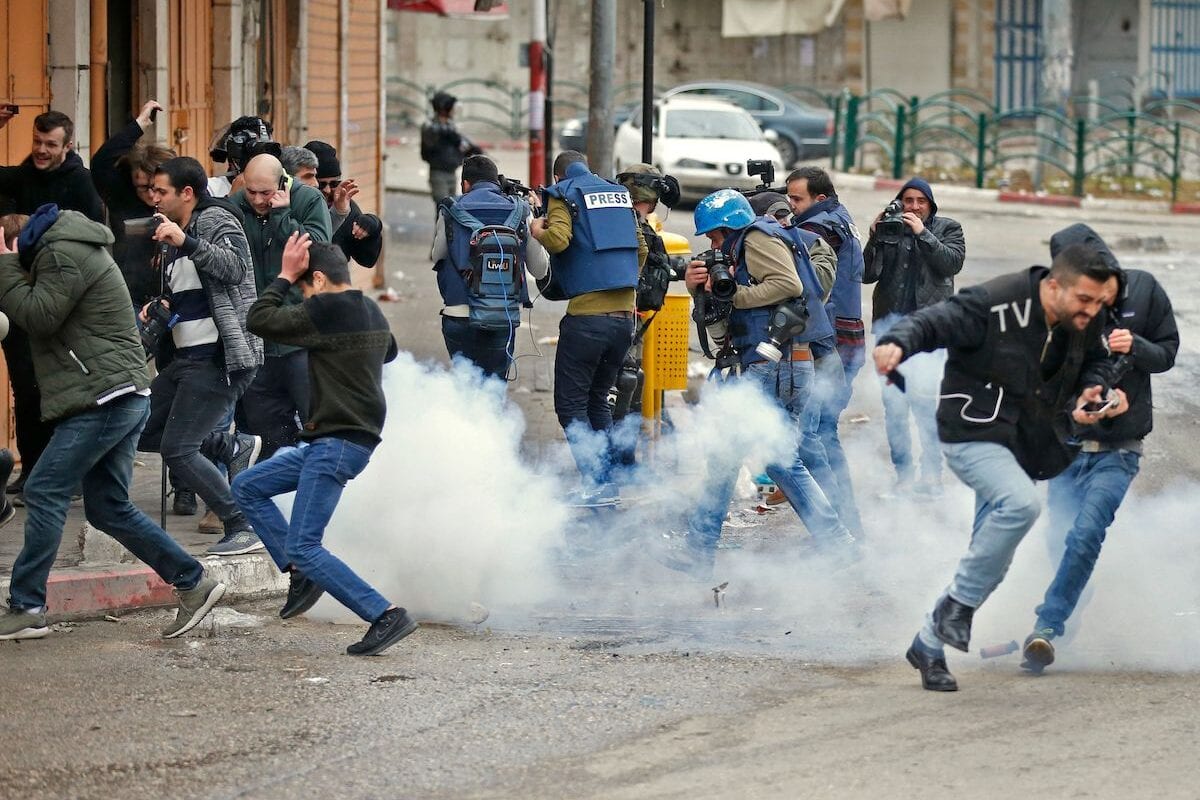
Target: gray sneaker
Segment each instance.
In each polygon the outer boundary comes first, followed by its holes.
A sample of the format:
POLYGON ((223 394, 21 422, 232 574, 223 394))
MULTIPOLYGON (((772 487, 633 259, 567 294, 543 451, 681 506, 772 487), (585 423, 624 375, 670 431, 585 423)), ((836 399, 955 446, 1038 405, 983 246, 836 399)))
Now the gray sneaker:
POLYGON ((205 575, 193 589, 185 590, 176 589, 175 593, 179 600, 179 608, 174 622, 162 631, 162 637, 168 639, 183 635, 199 624, 226 592, 225 585, 205 575))
POLYGON ((31 611, 23 609, 9 609, 4 613, 0 615, 0 640, 14 640, 44 638, 49 631, 46 621, 46 615, 44 611, 31 611))
POLYGON ((264 545, 257 535, 250 529, 243 529, 228 533, 218 542, 207 548, 206 553, 210 555, 223 556, 231 556, 249 553, 264 549, 264 545))
POLYGON ((237 446, 235 453, 226 464, 229 482, 232 483, 236 476, 256 463, 261 452, 263 441, 261 436, 242 434, 235 434, 237 446))

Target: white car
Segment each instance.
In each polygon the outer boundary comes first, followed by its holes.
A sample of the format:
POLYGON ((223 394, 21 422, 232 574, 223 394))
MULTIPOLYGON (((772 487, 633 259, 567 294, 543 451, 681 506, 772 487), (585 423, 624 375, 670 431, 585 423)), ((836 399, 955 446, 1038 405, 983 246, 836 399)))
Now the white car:
MULTIPOLYGON (((721 188, 749 189, 761 184, 761 177, 747 175, 747 160, 767 160, 773 163, 777 179, 783 177, 784 165, 779 152, 752 117, 744 110, 723 101, 680 97, 656 103, 652 160, 655 166, 678 180, 683 198, 695 200, 721 188)), ((619 174, 628 166, 642 161, 642 132, 640 109, 617 128, 614 143, 614 174, 619 174)))

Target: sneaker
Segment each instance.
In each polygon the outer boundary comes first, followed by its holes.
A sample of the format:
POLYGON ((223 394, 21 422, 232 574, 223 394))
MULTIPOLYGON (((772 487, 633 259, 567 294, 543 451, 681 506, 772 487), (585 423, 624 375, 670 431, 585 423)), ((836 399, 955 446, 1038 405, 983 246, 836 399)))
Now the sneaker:
POLYGON ((23 495, 23 491, 19 491, 12 495, 11 504, 17 507, 26 507, 25 499, 23 495))
POLYGON ((781 489, 777 488, 765 497, 764 501, 767 506, 776 506, 787 502, 787 497, 781 489))
POLYGON ((235 434, 236 442, 235 454, 226 463, 228 480, 231 485, 237 475, 256 463, 261 452, 263 441, 260 436, 243 434, 235 434))
POLYGON ((1040 673, 1055 660, 1055 652, 1051 641, 1054 636, 1053 628, 1037 628, 1024 642, 1023 653, 1024 661, 1020 664, 1021 668, 1036 674, 1040 673))
POLYGON ((197 528, 199 532, 210 534, 224 534, 225 530, 224 525, 214 511, 208 509, 205 514, 198 523, 197 528))
POLYGON ((418 624, 411 619, 404 608, 394 608, 386 611, 372 624, 361 641, 348 646, 346 651, 348 655, 361 656, 377 655, 410 634, 418 628, 418 624))
POLYGON ((591 508, 613 506, 621 503, 619 491, 613 483, 608 483, 592 489, 586 489, 574 490, 567 495, 565 501, 568 506, 579 508, 591 508))
POLYGON ((651 557, 658 563, 667 568, 701 580, 711 580, 715 564, 715 552, 701 550, 690 545, 687 541, 687 532, 671 531, 667 542, 661 547, 651 551, 651 557))
POLYGON ((10 608, 4 614, 0 615, 0 640, 17 640, 43 638, 48 634, 49 630, 46 623, 46 615, 44 610, 37 611, 10 608))
POLYGON ((10 495, 22 493, 25 482, 26 476, 23 472, 16 480, 6 486, 5 493, 10 495))
POLYGON ((174 590, 180 602, 175 621, 161 632, 162 638, 173 638, 183 635, 199 624, 226 592, 225 585, 205 575, 194 588, 187 590, 174 590))
POLYGON ((16 510, 12 502, 9 501, 7 497, 3 497, 0 501, 0 527, 7 525, 16 516, 16 510))
POLYGON ((228 556, 239 555, 254 552, 266 548, 262 542, 252 529, 248 527, 229 532, 218 542, 207 548, 205 552, 210 555, 221 556, 228 556))
POLYGON ((324 593, 324 589, 314 581, 308 578, 298 571, 293 570, 290 574, 288 591, 286 601, 278 615, 283 619, 290 619, 304 613, 312 607, 324 593))
POLYGON ((185 489, 178 489, 174 491, 173 508, 173 513, 178 516, 191 516, 197 514, 197 501, 195 492, 185 489))

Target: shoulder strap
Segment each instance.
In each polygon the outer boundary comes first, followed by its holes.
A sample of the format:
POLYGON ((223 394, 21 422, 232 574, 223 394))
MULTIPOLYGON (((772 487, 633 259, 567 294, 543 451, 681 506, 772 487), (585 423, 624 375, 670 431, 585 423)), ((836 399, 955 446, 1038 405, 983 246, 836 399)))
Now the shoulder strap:
POLYGON ((504 222, 503 225, 514 230, 519 230, 523 224, 528 215, 528 207, 524 200, 518 198, 514 202, 514 207, 504 222))
POLYGON ((465 210, 457 203, 448 207, 448 212, 453 219, 466 228, 473 234, 484 226, 478 219, 465 210))

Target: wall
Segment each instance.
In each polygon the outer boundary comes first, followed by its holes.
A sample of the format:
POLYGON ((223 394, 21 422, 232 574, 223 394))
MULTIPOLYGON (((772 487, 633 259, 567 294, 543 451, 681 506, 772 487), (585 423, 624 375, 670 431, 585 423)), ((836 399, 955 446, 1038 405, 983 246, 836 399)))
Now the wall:
POLYGON ((1139 22, 1140 13, 1139 0, 1082 0, 1074 0, 1072 10, 1075 61, 1072 92, 1076 95, 1088 95, 1090 81, 1097 80, 1099 95, 1103 97, 1129 96, 1138 72, 1139 22))

